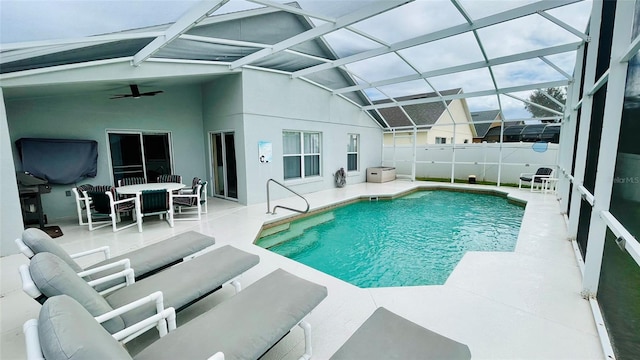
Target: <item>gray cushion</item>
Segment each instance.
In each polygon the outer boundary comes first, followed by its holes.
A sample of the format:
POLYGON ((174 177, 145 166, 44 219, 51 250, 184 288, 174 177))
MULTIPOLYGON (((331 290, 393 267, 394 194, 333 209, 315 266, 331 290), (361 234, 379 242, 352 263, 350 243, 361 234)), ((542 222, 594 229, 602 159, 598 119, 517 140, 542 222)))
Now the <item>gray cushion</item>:
MULTIPOLYGON (((43 295, 49 298, 59 295, 68 295, 80 303, 93 317, 98 316, 110 311, 113 309, 103 297, 74 272, 65 262, 55 255, 46 252, 42 252, 35 255, 31 260, 29 267, 30 272, 35 284, 43 295)), ((102 324, 111 334, 124 329, 124 322, 119 316, 102 324)))
POLYGON ((23 242, 31 249, 34 254, 42 252, 48 252, 57 256, 68 264, 76 273, 84 270, 70 257, 66 251, 51 238, 48 234, 41 230, 36 228, 28 228, 23 231, 22 238, 23 242))
POLYGON ((38 332, 41 348, 45 358, 49 360, 66 359, 131 359, 126 350, 104 329, 96 321, 81 305, 70 297, 64 295, 54 297, 47 300, 40 311, 38 322, 38 332))
MULTIPOLYGON (((259 262, 259 257, 227 245, 170 268, 105 296, 111 307, 117 308, 157 291, 162 291, 165 307, 173 307, 178 310, 192 302, 214 291, 220 286, 245 272, 259 262)), ((155 305, 149 305, 121 315, 128 327, 129 326, 145 318, 155 314, 155 305)))
MULTIPOLYGON (((130 260, 131 267, 134 271, 136 279, 140 279, 157 270, 180 261, 185 257, 211 246, 215 244, 215 238, 194 231, 190 231, 185 233, 174 236, 165 240, 100 262, 90 266, 86 269, 91 269, 117 261, 125 258, 130 260)), ((122 282, 117 280, 96 287, 97 291, 101 291, 122 282)), ((90 275, 94 279, 106 276, 114 272, 113 269, 90 275)))
POLYGON ((391 312, 380 306, 356 331, 347 341, 331 358, 336 360, 341 359, 470 359, 471 355, 468 346, 455 341, 424 328, 406 319, 391 312))
POLYGON ((204 314, 192 320, 140 352, 134 359, 205 359, 221 350, 227 359, 256 359, 283 337, 327 296, 327 289, 323 286, 302 279, 283 270, 278 269, 217 306, 204 314))

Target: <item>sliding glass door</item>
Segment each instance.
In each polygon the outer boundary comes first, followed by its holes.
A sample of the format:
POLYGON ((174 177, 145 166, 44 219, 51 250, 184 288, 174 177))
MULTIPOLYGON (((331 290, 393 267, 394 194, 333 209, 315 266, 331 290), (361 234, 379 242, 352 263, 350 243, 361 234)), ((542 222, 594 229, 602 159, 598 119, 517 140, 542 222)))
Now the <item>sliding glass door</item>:
POLYGON ((235 141, 233 132, 220 132, 211 134, 212 154, 212 163, 213 181, 214 195, 218 197, 237 200, 238 196, 237 181, 237 174, 235 150, 235 141))
POLYGON ((119 132, 108 132, 109 145, 111 164, 111 170, 114 184, 121 179, 131 177, 144 177, 147 182, 156 182, 159 175, 172 173, 172 166, 170 146, 170 133, 119 132))

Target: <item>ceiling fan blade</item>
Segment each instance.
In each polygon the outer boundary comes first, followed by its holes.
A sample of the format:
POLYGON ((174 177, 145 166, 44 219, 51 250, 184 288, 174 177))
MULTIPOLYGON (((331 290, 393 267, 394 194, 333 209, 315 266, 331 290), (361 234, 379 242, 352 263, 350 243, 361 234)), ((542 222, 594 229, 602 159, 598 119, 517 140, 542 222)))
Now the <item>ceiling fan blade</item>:
POLYGON ((133 95, 125 94, 121 94, 123 95, 115 95, 109 98, 112 99, 118 99, 130 97, 133 95))
POLYGON ((139 94, 142 96, 155 96, 156 94, 163 93, 163 91, 151 91, 153 92, 147 92, 139 94))
POLYGON ((162 90, 156 91, 152 91, 148 92, 140 93, 138 86, 134 84, 130 84, 129 87, 130 85, 131 94, 120 94, 112 96, 110 99, 134 98, 139 98, 143 96, 155 96, 156 94, 163 93, 163 91, 162 90))

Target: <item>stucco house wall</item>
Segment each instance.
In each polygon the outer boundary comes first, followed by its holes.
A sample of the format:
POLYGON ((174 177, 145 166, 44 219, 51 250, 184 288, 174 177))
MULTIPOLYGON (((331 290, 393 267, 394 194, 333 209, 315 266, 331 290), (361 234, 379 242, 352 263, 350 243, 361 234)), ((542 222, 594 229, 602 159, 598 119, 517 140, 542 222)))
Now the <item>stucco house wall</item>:
POLYGON ((366 181, 366 167, 380 166, 382 153, 380 147, 382 132, 375 122, 356 106, 347 101, 303 80, 291 79, 289 75, 246 69, 242 73, 243 85, 243 111, 247 189, 247 200, 249 204, 266 201, 266 183, 268 179, 273 178, 300 193, 312 192, 334 187, 334 173, 340 168, 346 169, 348 134, 360 134, 359 171, 349 173, 347 185, 366 181), (284 181, 282 134, 284 130, 321 132, 321 176, 284 181), (273 159, 272 163, 259 163, 258 141, 267 141, 272 143, 273 159))
MULTIPOLYGON (((195 176, 203 177, 206 173, 204 157, 205 147, 202 138, 202 98, 200 86, 192 85, 185 86, 163 87, 163 93, 153 97, 116 99, 109 99, 113 92, 65 93, 55 96, 31 98, 20 98, 5 100, 9 134, 16 170, 21 170, 22 166, 15 144, 16 140, 23 137, 94 140, 98 142, 98 167, 97 176, 80 181, 77 185, 88 183, 99 185, 113 184, 108 161, 110 156, 107 141, 107 130, 130 131, 167 132, 171 134, 174 173, 182 175, 184 179, 190 179, 195 176)), ((42 195, 43 208, 50 224, 61 219, 77 217, 75 207, 75 197, 66 195, 66 191, 71 190, 76 184, 67 185, 52 185, 52 192, 42 195)))
POLYGON ((470 124, 467 124, 470 120, 466 107, 462 100, 454 100, 449 105, 449 112, 445 111, 440 117, 431 129, 427 132, 427 142, 422 144, 436 144, 436 137, 442 137, 446 138, 446 143, 449 144, 454 143, 453 138, 455 132, 455 143, 460 144, 465 143, 465 139, 468 143, 472 142, 473 134, 470 124), (457 122, 464 122, 464 124, 453 126, 454 120, 457 122))

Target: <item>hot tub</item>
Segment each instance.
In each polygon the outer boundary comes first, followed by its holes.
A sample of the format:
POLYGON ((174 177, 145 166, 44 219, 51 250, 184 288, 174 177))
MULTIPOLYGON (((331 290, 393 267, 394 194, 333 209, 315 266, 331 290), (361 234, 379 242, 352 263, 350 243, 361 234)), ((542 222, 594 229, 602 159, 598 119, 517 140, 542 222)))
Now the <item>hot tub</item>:
POLYGON ((380 183, 391 181, 395 180, 396 176, 396 167, 372 167, 367 169, 367 182, 380 183))

